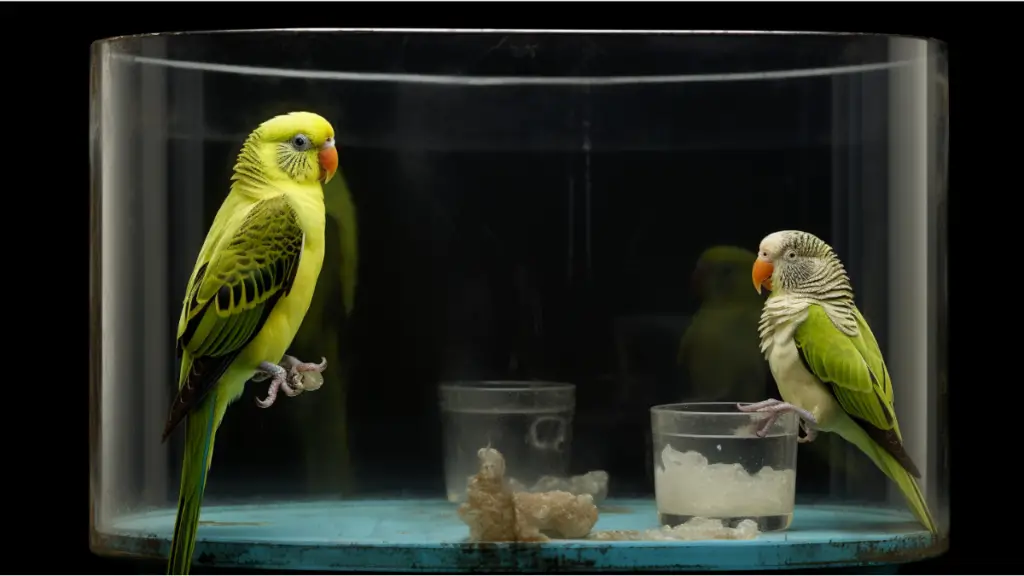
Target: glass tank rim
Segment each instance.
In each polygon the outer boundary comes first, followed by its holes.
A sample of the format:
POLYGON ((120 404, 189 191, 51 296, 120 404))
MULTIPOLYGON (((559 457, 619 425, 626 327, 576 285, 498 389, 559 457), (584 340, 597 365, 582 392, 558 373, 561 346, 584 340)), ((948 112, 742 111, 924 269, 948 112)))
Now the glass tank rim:
POLYGON ((665 415, 683 417, 696 416, 737 417, 750 418, 753 413, 747 412, 741 412, 736 408, 738 404, 754 404, 751 402, 736 402, 720 401, 718 402, 680 402, 661 404, 653 406, 649 409, 652 415, 665 415), (727 407, 731 407, 733 411, 690 410, 681 408, 686 406, 698 407, 696 408, 714 406, 727 407))
POLYGON ((128 40, 135 40, 153 37, 192 37, 243 34, 307 33, 312 34, 335 33, 410 34, 430 34, 434 35, 451 34, 498 34, 571 35, 578 36, 595 35, 723 36, 753 36, 834 37, 867 36, 885 38, 901 38, 918 40, 945 45, 945 41, 938 38, 909 34, 896 34, 869 32, 826 31, 804 30, 750 30, 694 29, 680 30, 646 29, 633 30, 619 29, 563 29, 559 28, 543 29, 517 28, 414 28, 343 27, 284 27, 280 28, 251 28, 203 30, 178 30, 118 35, 94 40, 93 46, 128 40))
POLYGON ((604 30, 444 28, 279 28, 203 30, 149 33, 117 36, 93 41, 93 61, 102 55, 134 64, 211 73, 341 82, 428 85, 458 87, 512 87, 533 86, 543 88, 570 87, 603 87, 689 83, 782 80, 886 71, 911 64, 913 60, 895 60, 834 66, 703 73, 576 76, 569 74, 556 74, 539 76, 521 75, 475 75, 295 68, 232 63, 228 61, 183 60, 122 53, 117 44, 123 42, 178 38, 186 42, 190 39, 242 36, 253 37, 304 34, 312 36, 335 34, 359 35, 368 34, 380 37, 398 37, 414 34, 437 37, 500 34, 508 35, 589 36, 632 36, 748 38, 752 37, 797 38, 902 38, 944 47, 942 40, 915 36, 849 32, 709 30, 604 30))
POLYGON ((491 392, 512 393, 522 393, 527 392, 543 393, 574 392, 577 385, 570 383, 545 380, 519 380, 510 379, 506 380, 457 380, 440 382, 438 388, 441 393, 450 392, 478 392, 487 393, 491 392))

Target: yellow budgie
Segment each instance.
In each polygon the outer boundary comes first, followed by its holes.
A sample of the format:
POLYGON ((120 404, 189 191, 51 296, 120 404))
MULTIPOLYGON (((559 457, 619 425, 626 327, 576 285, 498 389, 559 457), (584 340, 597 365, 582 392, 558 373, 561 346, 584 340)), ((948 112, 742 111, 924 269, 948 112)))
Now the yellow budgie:
POLYGON ((302 372, 323 371, 327 363, 308 364, 284 355, 308 310, 323 262, 325 238, 325 206, 322 185, 331 179, 339 166, 332 125, 321 116, 306 112, 294 112, 265 121, 246 138, 236 162, 230 192, 223 202, 206 237, 187 287, 177 333, 177 351, 181 359, 178 394, 173 402, 163 434, 164 441, 181 421, 187 418, 185 445, 177 514, 168 567, 168 574, 189 574, 201 506, 216 434, 228 406, 241 396, 246 382, 252 378, 272 378, 267 400, 257 402, 264 408, 273 404, 279 388, 290 396, 302 391, 302 372))

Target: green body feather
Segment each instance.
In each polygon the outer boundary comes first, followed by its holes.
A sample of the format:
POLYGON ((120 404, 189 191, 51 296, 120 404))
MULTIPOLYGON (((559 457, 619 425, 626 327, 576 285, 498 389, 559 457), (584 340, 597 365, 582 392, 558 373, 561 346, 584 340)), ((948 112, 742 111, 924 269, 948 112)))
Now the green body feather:
POLYGON ((915 479, 920 473, 905 451, 894 408, 892 383, 877 341, 859 310, 853 306, 858 331, 853 337, 838 330, 821 306, 812 305, 807 308, 807 317, 794 331, 794 339, 806 366, 820 381, 829 385, 842 410, 853 419, 843 420, 829 426, 867 455, 900 489, 916 518, 931 532, 936 532, 936 526, 926 501, 915 479))
POLYGON ((218 405, 216 391, 208 396, 194 413, 187 418, 185 449, 179 491, 178 507, 168 566, 168 574, 188 574, 194 549, 200 513, 204 494, 207 475, 212 458, 215 436, 224 412, 218 405))
POLYGON ((877 342, 859 310, 853 306, 858 331, 855 336, 846 335, 837 330, 822 307, 814 305, 808 307, 807 316, 794 333, 795 341, 812 373, 822 381, 832 385, 833 392, 840 404, 847 413, 868 423, 881 430, 892 430, 898 439, 902 441, 893 406, 893 391, 890 377, 877 342))

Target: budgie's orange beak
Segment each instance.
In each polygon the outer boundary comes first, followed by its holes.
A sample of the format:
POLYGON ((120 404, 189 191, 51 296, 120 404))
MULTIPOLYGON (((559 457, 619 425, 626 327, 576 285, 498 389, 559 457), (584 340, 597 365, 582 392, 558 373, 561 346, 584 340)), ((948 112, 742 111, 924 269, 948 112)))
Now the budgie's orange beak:
POLYGON ((321 170, 321 176, 320 180, 325 184, 329 182, 333 177, 338 167, 338 157, 335 143, 333 138, 328 138, 321 147, 319 154, 319 162, 321 170))
POLYGON ((753 267, 752 274, 753 283, 759 295, 763 287, 770 291, 772 291, 771 278, 775 268, 771 262, 758 258, 755 262, 753 267))

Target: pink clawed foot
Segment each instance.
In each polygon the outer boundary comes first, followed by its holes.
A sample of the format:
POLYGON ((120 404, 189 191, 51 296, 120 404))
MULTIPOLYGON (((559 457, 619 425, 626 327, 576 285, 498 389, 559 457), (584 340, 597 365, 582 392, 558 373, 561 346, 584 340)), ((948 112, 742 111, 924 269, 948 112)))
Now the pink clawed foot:
POLYGON ((284 392, 287 397, 295 397, 307 389, 303 383, 302 372, 314 372, 322 373, 327 367, 326 357, 322 359, 321 363, 304 363, 294 357, 285 355, 280 366, 266 361, 262 362, 251 380, 258 382, 271 378, 271 382, 265 399, 261 400, 257 398, 255 403, 262 408, 268 408, 273 405, 276 400, 279 390, 284 392))
POLYGON ((780 400, 770 398, 760 402, 749 404, 738 404, 738 409, 743 412, 752 412, 761 411, 762 408, 773 406, 782 403, 780 400))
POLYGON ((263 400, 256 398, 257 405, 262 408, 268 408, 273 405, 276 400, 279 389, 283 389, 287 395, 291 396, 295 393, 289 386, 287 382, 287 371, 282 367, 264 360, 259 366, 259 370, 253 378, 254 381, 259 382, 271 377, 271 383, 268 389, 267 397, 263 400))
MULTIPOLYGON (((743 412, 765 412, 769 414, 759 426, 756 435, 762 438, 766 436, 768 431, 780 415, 787 412, 794 412, 800 416, 802 420, 812 424, 817 424, 816 420, 810 412, 788 403, 775 399, 769 399, 764 401, 752 404, 737 404, 738 409, 743 412)), ((805 441, 812 441, 816 435, 816 432, 808 432, 809 428, 804 427, 804 423, 801 421, 801 426, 805 431, 810 439, 805 441)))
POLYGON ((282 360, 282 367, 287 368, 289 375, 289 381, 294 392, 290 394, 286 391, 289 396, 295 396, 307 389, 303 382, 303 373, 312 372, 323 373, 327 367, 327 360, 323 356, 320 363, 308 363, 302 362, 294 357, 286 355, 282 360))

